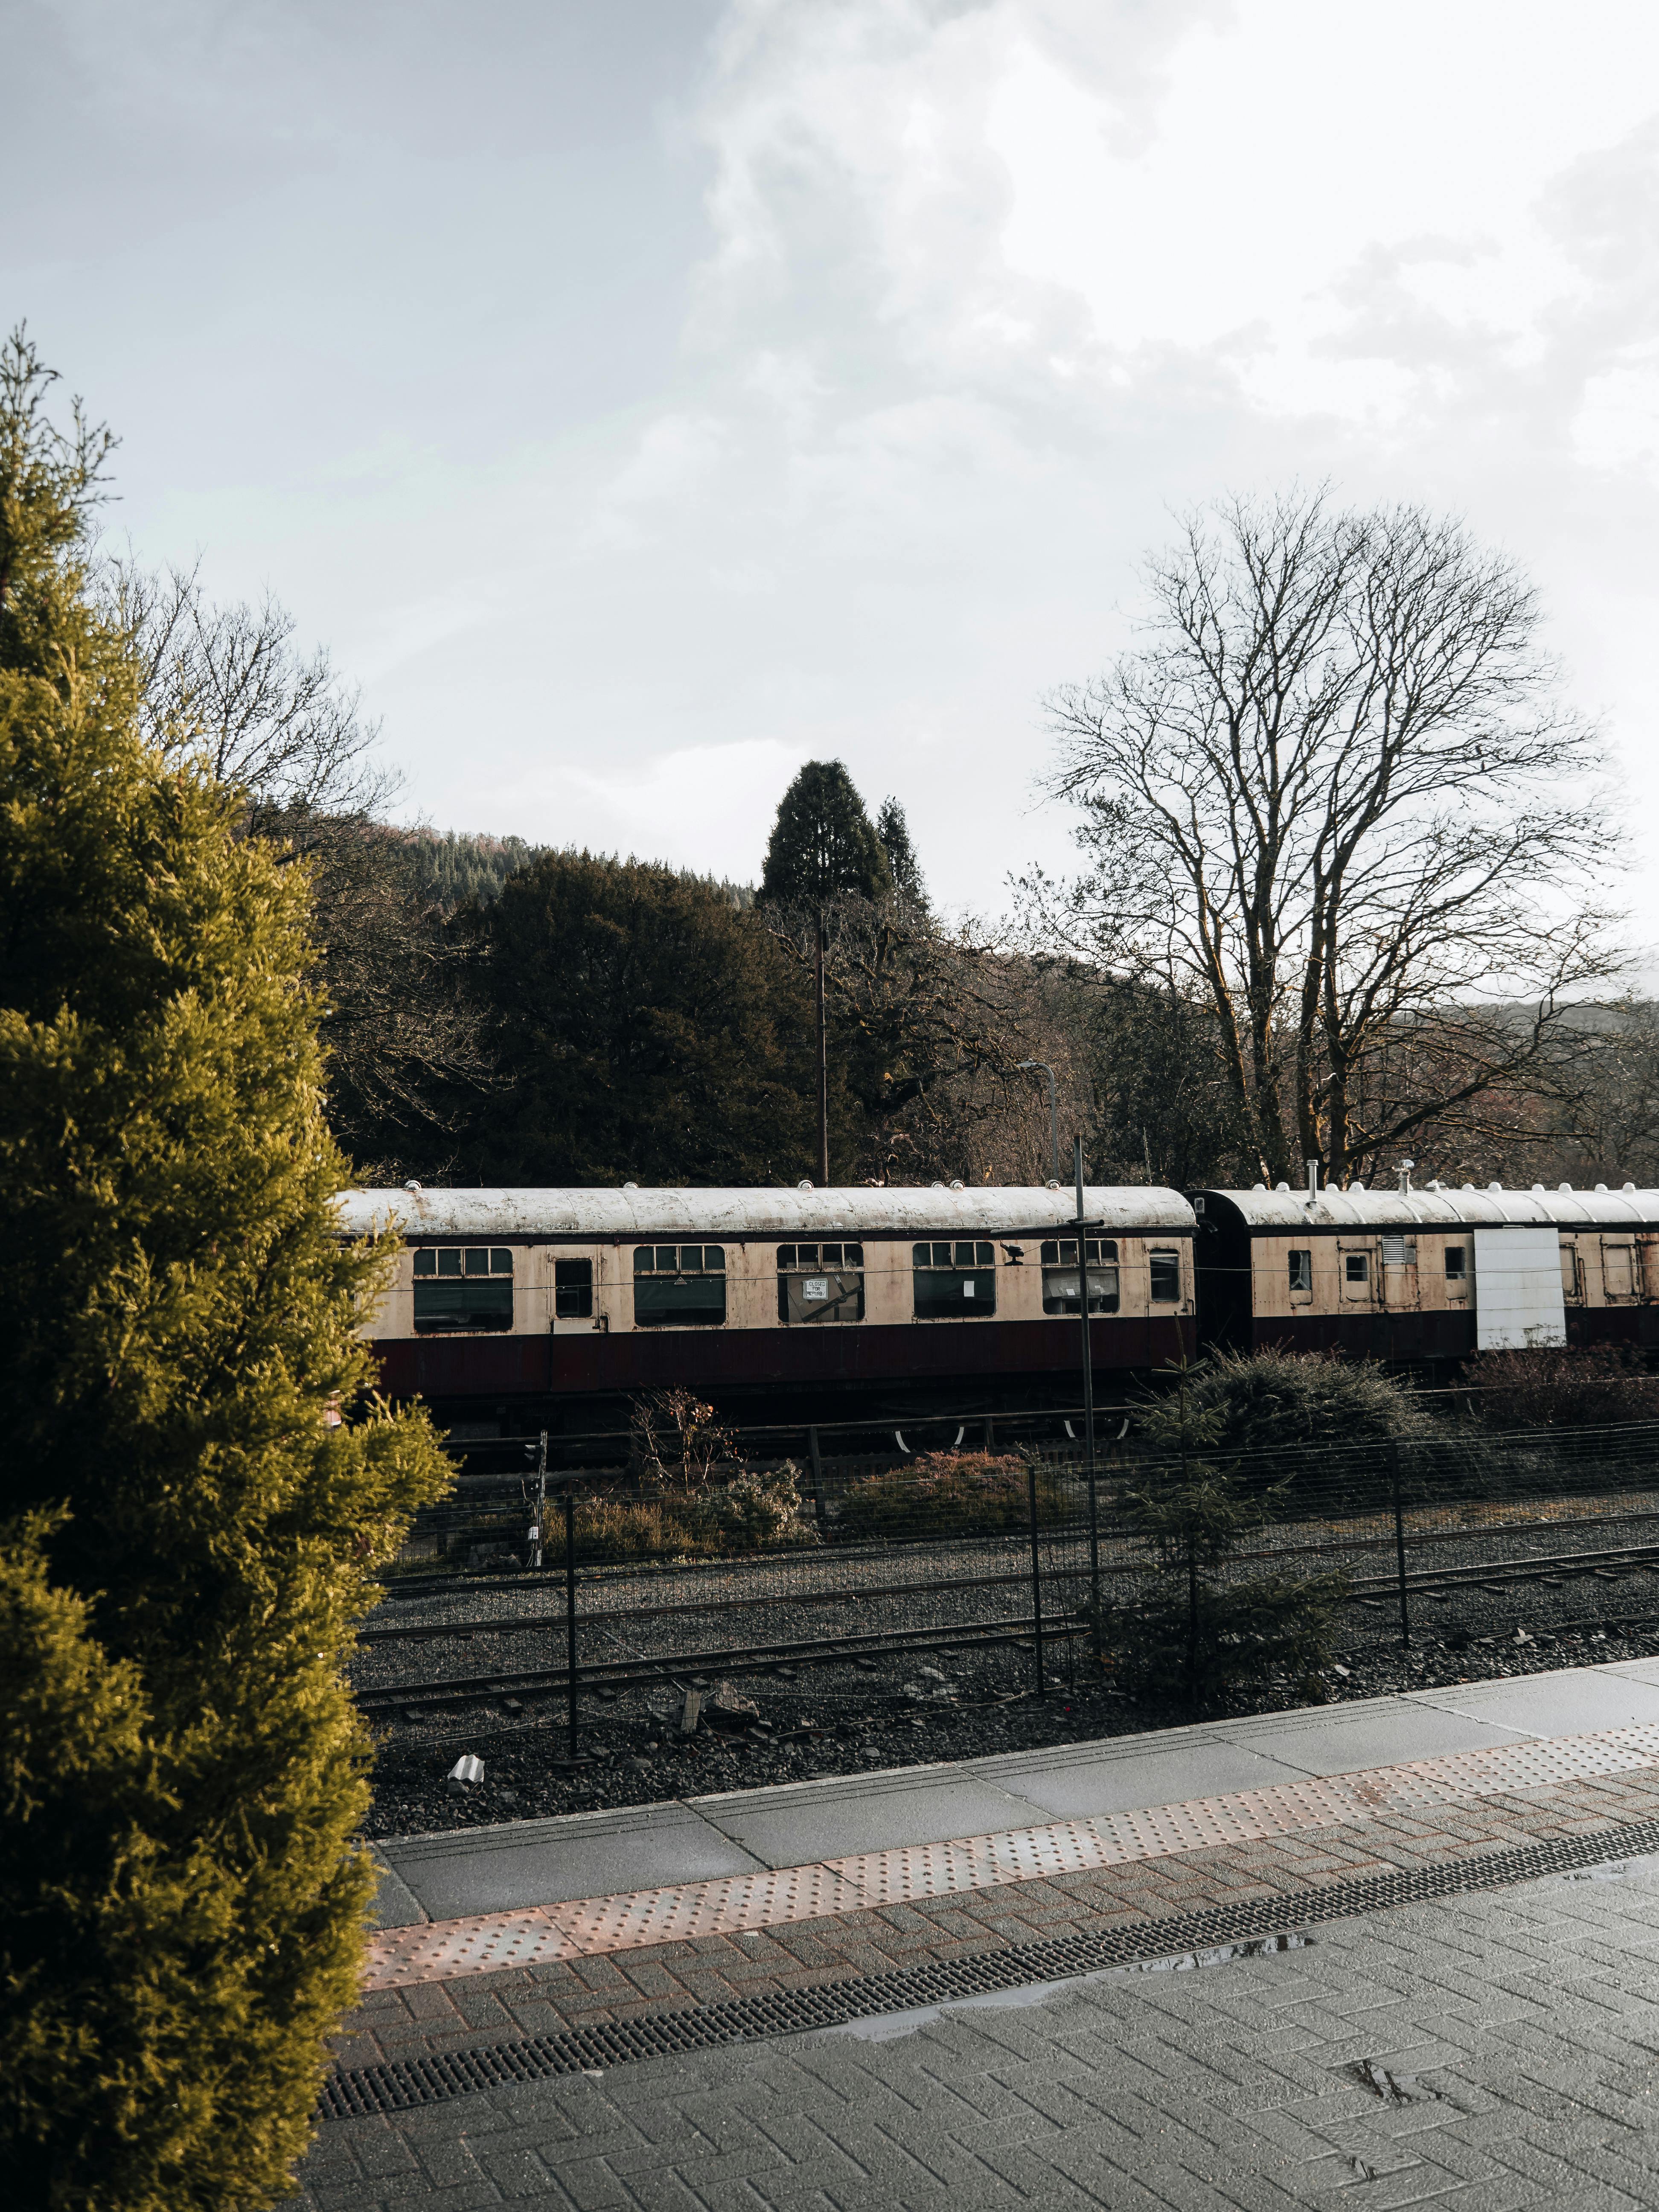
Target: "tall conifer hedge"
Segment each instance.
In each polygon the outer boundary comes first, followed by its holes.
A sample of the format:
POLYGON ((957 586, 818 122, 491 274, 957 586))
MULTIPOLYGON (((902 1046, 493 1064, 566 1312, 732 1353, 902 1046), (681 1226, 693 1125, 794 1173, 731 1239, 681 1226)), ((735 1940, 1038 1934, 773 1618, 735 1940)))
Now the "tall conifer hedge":
POLYGON ((79 421, 53 427, 47 374, 20 332, 0 352, 0 1377, 7 1464, 0 1500, 0 2164, 9 2202, 70 2212, 165 2212, 270 2204, 306 2139, 327 2033, 353 1997, 372 1873, 356 1834, 367 1800, 368 1749, 342 1676, 354 1626, 412 1510, 447 1479, 425 1419, 376 1405, 356 1320, 385 1255, 336 1241, 330 1203, 349 1176, 323 1123, 316 1005, 305 987, 307 894, 303 869, 240 836, 237 794, 148 753, 137 735, 137 672, 124 641, 98 617, 84 568, 85 524, 109 441, 79 421))

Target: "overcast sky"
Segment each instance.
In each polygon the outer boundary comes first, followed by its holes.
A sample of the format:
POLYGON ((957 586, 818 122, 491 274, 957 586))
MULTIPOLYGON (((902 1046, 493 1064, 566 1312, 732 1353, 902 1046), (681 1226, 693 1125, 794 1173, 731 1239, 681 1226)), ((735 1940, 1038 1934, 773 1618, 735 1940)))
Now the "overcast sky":
POLYGON ((407 780, 410 818, 648 854, 752 880, 780 790, 803 758, 839 754, 870 799, 902 799, 931 883, 947 900, 995 908, 1011 867, 1066 860, 1066 817, 1036 801, 1044 691, 1097 670, 1131 632, 1137 558, 1195 500, 1329 476, 1352 500, 1406 499, 1457 510, 1534 574, 1577 703, 1604 716, 1641 844, 1633 889, 1642 936, 1659 943, 1659 20, 1650 0, 0 0, 0 305, 123 436, 117 527, 149 559, 194 559, 222 597, 274 589, 362 684, 407 780))

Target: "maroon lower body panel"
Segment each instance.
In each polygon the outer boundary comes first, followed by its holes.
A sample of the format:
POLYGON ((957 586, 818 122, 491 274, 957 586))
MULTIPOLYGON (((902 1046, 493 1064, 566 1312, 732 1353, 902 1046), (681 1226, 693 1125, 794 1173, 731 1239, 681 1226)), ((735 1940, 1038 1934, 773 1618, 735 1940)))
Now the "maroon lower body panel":
POLYGON ((1659 1307, 1633 1304, 1613 1307, 1568 1309, 1566 1321, 1568 1341, 1574 1345, 1609 1345, 1644 1350, 1659 1348, 1659 1307))
MULTIPOLYGON (((924 1381, 1076 1376, 1080 1364, 1080 1326, 1076 1322, 992 1322, 794 1328, 639 1331, 628 1333, 376 1340, 382 1387, 393 1399, 586 1395, 677 1387, 710 1391, 924 1381)), ((1196 1332, 1193 1318, 1099 1318, 1091 1326, 1096 1370, 1151 1370, 1196 1356, 1196 1332)))
POLYGON ((1336 1352, 1347 1357, 1392 1363, 1469 1357, 1475 1350, 1475 1322, 1473 1312, 1441 1311, 1421 1313, 1295 1314, 1288 1316, 1255 1316, 1252 1340, 1255 1350, 1275 1348, 1294 1352, 1336 1352))

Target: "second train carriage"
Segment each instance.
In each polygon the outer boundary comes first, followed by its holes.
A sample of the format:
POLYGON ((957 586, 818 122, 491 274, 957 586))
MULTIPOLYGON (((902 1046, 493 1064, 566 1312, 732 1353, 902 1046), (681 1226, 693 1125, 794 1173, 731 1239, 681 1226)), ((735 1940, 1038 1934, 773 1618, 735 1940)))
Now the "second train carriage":
POLYGON ((1640 1352, 1659 1347, 1659 1190, 1533 1187, 1529 1191, 1431 1182, 1415 1189, 1403 1176, 1399 1187, 1209 1190, 1194 1194, 1200 1334, 1206 1342, 1236 1350, 1337 1351, 1398 1364, 1437 1365, 1460 1361, 1478 1351, 1554 1345, 1619 1344, 1640 1352))
POLYGON ((1166 1366, 1197 1351, 1193 1206, 1172 1189, 1092 1188, 1083 1194, 1089 1228, 1079 1265, 1073 1192, 1052 1188, 409 1190, 355 1191, 341 1200, 341 1226, 353 1236, 394 1227, 405 1244, 392 1285, 368 1326, 389 1395, 424 1397, 451 1420, 486 1407, 527 1423, 532 1412, 571 1427, 615 1416, 632 1393, 685 1385, 738 1419, 808 1418, 1075 1403, 1080 1392, 1079 1301, 1087 1291, 1097 1370, 1105 1382, 1166 1366))

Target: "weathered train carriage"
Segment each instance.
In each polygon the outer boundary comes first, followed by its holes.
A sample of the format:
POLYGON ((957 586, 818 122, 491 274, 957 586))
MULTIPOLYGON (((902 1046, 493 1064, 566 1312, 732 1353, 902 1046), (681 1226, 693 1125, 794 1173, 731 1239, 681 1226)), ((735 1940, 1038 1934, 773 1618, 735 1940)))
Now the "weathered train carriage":
POLYGON ((875 1405, 883 1412, 1074 1401, 1080 1389, 1079 1304, 1086 1281, 1097 1368, 1103 1378, 1153 1369, 1194 1351, 1194 1210, 1173 1190, 1090 1188, 1084 1195, 1092 1228, 1079 1269, 1073 1193, 1054 1188, 422 1189, 358 1191, 341 1200, 342 1228, 354 1236, 391 1225, 405 1243, 392 1284, 367 1327, 392 1395, 422 1395, 454 1419, 483 1405, 524 1418, 535 1407, 592 1414, 644 1389, 684 1385, 746 1418, 835 1418, 875 1405))
POLYGON ((1196 1258, 1201 1337, 1230 1348, 1340 1349, 1351 1354, 1413 1364, 1458 1360, 1478 1350, 1553 1344, 1610 1342, 1659 1348, 1659 1192, 1623 1189, 1450 1188, 1432 1182, 1424 1188, 1211 1190, 1193 1196, 1200 1226, 1196 1258))

